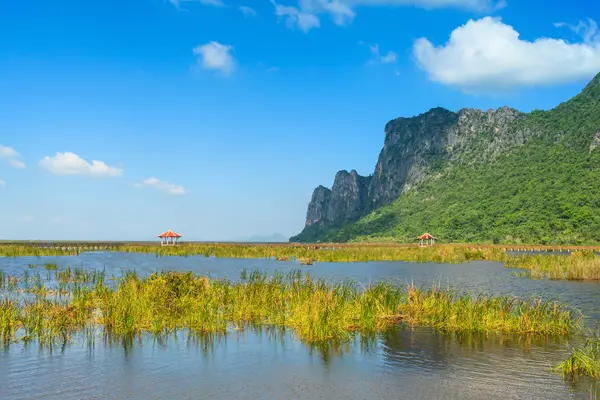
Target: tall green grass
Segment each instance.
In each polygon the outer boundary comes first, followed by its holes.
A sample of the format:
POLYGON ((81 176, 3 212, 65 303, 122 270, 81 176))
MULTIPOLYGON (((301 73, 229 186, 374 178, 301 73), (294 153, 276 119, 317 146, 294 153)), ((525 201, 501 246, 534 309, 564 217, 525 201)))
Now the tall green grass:
POLYGON ((527 270, 527 276, 534 279, 545 278, 556 280, 600 280, 600 257, 595 255, 595 253, 590 251, 579 251, 574 252, 567 256, 533 255, 526 255, 507 258, 506 262, 506 266, 510 268, 522 268, 527 270))
POLYGON ((256 271, 244 271, 239 282, 195 276, 190 272, 159 272, 142 279, 133 271, 114 281, 106 283, 102 273, 89 273, 89 279, 77 281, 75 272, 56 272, 66 294, 51 298, 39 287, 33 299, 4 299, 0 305, 0 331, 3 342, 37 339, 46 344, 52 339, 67 341, 72 333, 92 327, 102 327, 107 335, 118 337, 134 337, 143 333, 164 335, 184 328, 193 334, 222 333, 254 327, 272 327, 291 330, 307 343, 316 344, 347 341, 356 333, 377 333, 399 323, 430 326, 444 331, 463 332, 498 332, 557 336, 570 334, 581 329, 582 315, 555 302, 507 297, 462 295, 437 286, 426 289, 410 285, 401 287, 382 283, 362 288, 351 282, 332 284, 296 272, 269 277, 256 271))

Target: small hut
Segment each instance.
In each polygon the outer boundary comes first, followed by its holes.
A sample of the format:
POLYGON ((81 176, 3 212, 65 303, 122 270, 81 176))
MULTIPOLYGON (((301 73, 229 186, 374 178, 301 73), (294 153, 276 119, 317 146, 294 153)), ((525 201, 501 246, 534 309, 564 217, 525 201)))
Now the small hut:
POLYGON ((178 243, 179 238, 182 236, 176 233, 171 230, 167 230, 167 231, 158 236, 161 240, 161 246, 166 246, 177 245, 178 243))
POLYGON ((419 242, 419 246, 430 246, 434 245, 437 238, 436 238, 432 235, 428 233, 424 233, 424 234, 418 237, 419 242))

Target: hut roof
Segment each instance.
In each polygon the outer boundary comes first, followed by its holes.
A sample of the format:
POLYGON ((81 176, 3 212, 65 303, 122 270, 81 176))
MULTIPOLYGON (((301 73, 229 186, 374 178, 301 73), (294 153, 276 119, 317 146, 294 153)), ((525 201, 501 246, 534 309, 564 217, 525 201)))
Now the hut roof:
POLYGON ((171 230, 167 230, 167 231, 158 236, 159 238, 170 237, 180 237, 182 236, 176 233, 171 230))
POLYGON ((418 237, 417 239, 422 240, 437 239, 432 235, 428 233, 424 233, 424 234, 418 237))

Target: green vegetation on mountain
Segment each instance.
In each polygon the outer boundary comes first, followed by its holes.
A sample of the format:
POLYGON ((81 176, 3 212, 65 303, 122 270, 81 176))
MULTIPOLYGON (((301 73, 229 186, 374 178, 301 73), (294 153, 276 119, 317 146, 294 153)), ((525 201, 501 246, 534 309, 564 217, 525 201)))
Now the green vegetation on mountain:
POLYGON ((303 232, 290 240, 307 242, 320 241, 344 242, 349 241, 393 241, 410 242, 427 230, 445 242, 533 243, 546 244, 591 244, 600 242, 600 147, 600 114, 600 75, 591 81, 579 95, 549 111, 536 110, 515 121, 514 131, 528 131, 533 132, 522 145, 509 149, 492 159, 476 156, 479 142, 483 145, 490 140, 489 133, 482 133, 471 139, 471 151, 462 153, 457 161, 447 158, 430 170, 423 180, 401 194, 395 201, 366 213, 360 219, 327 226, 319 225, 307 226, 303 232))

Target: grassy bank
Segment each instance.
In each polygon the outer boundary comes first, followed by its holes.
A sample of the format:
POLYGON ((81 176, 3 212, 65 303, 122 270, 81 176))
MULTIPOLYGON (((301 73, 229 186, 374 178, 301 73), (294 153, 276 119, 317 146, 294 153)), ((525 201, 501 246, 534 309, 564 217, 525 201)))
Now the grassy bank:
POLYGON ((557 280, 567 279, 568 280, 600 280, 600 257, 589 251, 579 251, 566 256, 534 255, 528 255, 513 257, 508 257, 506 261, 506 266, 510 268, 522 268, 527 270, 526 275, 532 278, 547 278, 557 280))
POLYGON ((424 289, 413 286, 397 287, 384 283, 360 289, 351 283, 331 284, 294 272, 286 276, 279 274, 270 278, 257 272, 243 272, 240 281, 216 280, 195 276, 191 273, 171 272, 156 273, 144 279, 131 272, 116 280, 106 280, 102 272, 62 271, 50 272, 61 287, 49 293, 42 283, 39 272, 26 285, 23 278, 17 285, 13 278, 2 276, 2 288, 9 293, 0 302, 0 336, 4 342, 36 339, 43 343, 69 339, 74 332, 93 327, 101 327, 109 336, 134 336, 146 332, 161 335, 183 328, 195 333, 221 333, 250 326, 271 326, 291 329, 303 340, 311 344, 346 341, 356 332, 374 333, 401 322, 434 327, 444 331, 467 332, 482 332, 495 331, 521 334, 568 335, 581 328, 581 315, 556 303, 539 300, 521 300, 506 296, 501 297, 465 296, 437 287, 424 289))
MULTIPOLYGON (((499 248, 482 248, 466 246, 443 245, 432 247, 402 246, 374 246, 340 245, 335 244, 314 246, 294 245, 254 245, 222 244, 186 244, 170 247, 164 247, 153 245, 124 245, 115 248, 111 251, 133 252, 138 253, 153 254, 157 256, 189 256, 200 255, 208 257, 212 256, 222 258, 272 258, 280 260, 310 260, 318 262, 396 261, 455 263, 476 260, 483 260, 504 261, 506 256, 503 250, 499 248)), ((0 256, 14 257, 25 256, 52 256, 77 254, 77 250, 54 248, 44 248, 22 245, 0 245, 0 256)))

